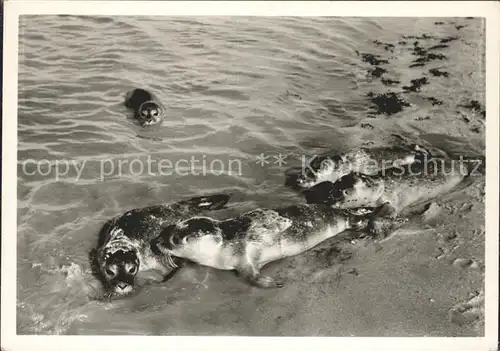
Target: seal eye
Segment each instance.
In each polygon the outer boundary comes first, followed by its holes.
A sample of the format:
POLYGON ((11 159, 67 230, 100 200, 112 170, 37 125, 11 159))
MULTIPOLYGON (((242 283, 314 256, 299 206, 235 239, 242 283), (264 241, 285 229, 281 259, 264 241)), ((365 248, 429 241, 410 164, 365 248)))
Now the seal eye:
POLYGON ((136 265, 132 266, 132 267, 128 269, 128 273, 132 275, 136 273, 137 271, 137 266, 136 265))
POLYGON ((147 116, 148 112, 147 110, 141 110, 141 115, 143 116, 147 116))
POLYGON ((105 272, 108 276, 113 277, 115 274, 115 272, 108 268, 105 270, 105 272))
POLYGON ((153 117, 157 117, 159 115, 159 111, 157 110, 153 110, 152 109, 151 114, 153 117))
POLYGON ((349 192, 347 189, 343 189, 345 190, 342 190, 342 194, 345 196, 346 196, 350 193, 349 192))

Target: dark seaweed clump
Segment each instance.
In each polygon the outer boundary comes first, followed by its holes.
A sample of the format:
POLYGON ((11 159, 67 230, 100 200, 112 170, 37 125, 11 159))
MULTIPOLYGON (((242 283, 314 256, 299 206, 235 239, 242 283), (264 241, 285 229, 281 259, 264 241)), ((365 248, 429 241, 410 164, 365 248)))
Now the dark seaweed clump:
POLYGON ((388 85, 399 84, 400 82, 399 80, 395 80, 387 79, 382 78, 381 81, 384 85, 388 85))
POLYGON ((426 120, 430 120, 432 118, 429 116, 419 116, 415 118, 415 120, 420 121, 426 120))
POLYGON ((431 102, 433 106, 438 105, 442 105, 443 103, 444 102, 440 100, 435 98, 436 97, 424 97, 425 100, 427 100, 431 102))
POLYGON ((442 38, 440 41, 441 44, 446 43, 456 40, 460 39, 459 38, 458 36, 453 37, 449 36, 451 37, 442 38))
POLYGON ((462 119, 467 123, 471 122, 470 118, 464 114, 461 114, 462 119))
POLYGON ((457 25, 454 27, 458 30, 462 29, 463 28, 467 27, 467 25, 457 25))
POLYGON ((485 118, 485 110, 477 100, 472 100, 468 103, 463 105, 458 105, 459 107, 463 107, 475 112, 480 113, 483 118, 485 118))
POLYGON ((475 126, 473 126, 470 130, 475 133, 479 133, 481 132, 481 128, 477 125, 475 126))
POLYGON ((427 54, 426 50, 423 48, 419 46, 419 42, 417 41, 416 41, 412 44, 414 45, 413 52, 412 54, 418 56, 423 56, 427 54))
POLYGON ((403 90, 407 91, 419 92, 422 85, 424 85, 429 84, 428 80, 426 77, 422 77, 424 78, 410 80, 411 86, 403 86, 403 90))
POLYGON ((375 40, 372 42, 380 46, 383 46, 386 51, 394 52, 393 51, 395 46, 393 44, 387 43, 382 42, 378 40, 375 40))
MULTIPOLYGON (((372 65, 377 66, 381 64, 386 64, 390 62, 388 60, 380 59, 379 60, 380 55, 376 55, 367 53, 361 53, 362 61, 367 62, 372 65)), ((361 54, 357 51, 355 52, 359 55, 361 54)))
POLYGON ((440 76, 449 77, 449 73, 445 71, 440 71, 439 69, 433 68, 435 69, 430 69, 429 72, 434 76, 440 76))
POLYGON ((416 63, 412 64, 409 66, 410 68, 417 67, 421 67, 425 65, 424 63, 416 63))
POLYGON ((443 60, 448 58, 444 55, 440 54, 427 53, 424 57, 424 55, 413 61, 416 63, 424 63, 428 62, 432 60, 443 60))
POLYGON ((436 38, 435 36, 427 35, 428 34, 424 34, 421 36, 405 36, 407 35, 402 36, 402 38, 407 39, 420 39, 418 40, 425 39, 432 39, 436 38))
POLYGON ((423 66, 428 62, 432 60, 443 60, 448 58, 444 55, 440 54, 429 53, 428 50, 435 49, 441 47, 438 45, 434 46, 427 50, 422 47, 419 46, 419 42, 415 40, 414 45, 413 52, 412 54, 419 57, 412 62, 414 63, 409 66, 410 67, 414 67, 423 66))
POLYGON ((405 107, 409 107, 410 105, 409 103, 402 99, 394 92, 390 92, 383 94, 375 94, 371 92, 367 94, 371 99, 372 103, 374 103, 377 107, 376 114, 382 114, 391 115, 402 111, 405 107))
POLYGON ((443 22, 437 21, 439 22, 434 22, 435 25, 442 25, 445 23, 443 22))
POLYGON ((387 72, 387 70, 379 67, 378 67, 373 70, 371 70, 371 75, 375 77, 381 77, 382 75, 383 74, 387 72))

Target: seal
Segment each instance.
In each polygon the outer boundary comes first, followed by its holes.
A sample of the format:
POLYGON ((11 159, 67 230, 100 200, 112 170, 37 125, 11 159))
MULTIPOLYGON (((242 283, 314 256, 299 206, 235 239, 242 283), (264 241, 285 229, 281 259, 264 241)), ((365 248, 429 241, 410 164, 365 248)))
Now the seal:
POLYGON ((103 283, 108 296, 129 294, 133 291, 137 281, 143 283, 155 281, 159 282, 167 279, 182 262, 174 258, 167 261, 163 257, 158 257, 150 250, 150 241, 159 235, 162 229, 178 220, 198 214, 203 211, 216 210, 223 208, 229 200, 230 195, 222 194, 215 194, 206 196, 196 197, 170 204, 152 206, 128 211, 122 215, 112 219, 105 224, 100 233, 99 242, 95 251, 95 262, 97 266, 98 276, 103 283))
POLYGON ((468 175, 468 169, 464 163, 460 161, 441 158, 431 158, 421 162, 384 169, 373 175, 369 175, 357 172, 352 172, 342 177, 335 182, 323 182, 303 192, 308 203, 328 204, 340 208, 353 208, 365 206, 383 206, 383 215, 395 218, 402 210, 411 205, 430 200, 453 189, 468 175))
POLYGON ((222 270, 234 270, 250 284, 262 288, 278 288, 284 285, 281 280, 259 274, 261 268, 271 262, 287 257, 297 255, 346 230, 361 230, 369 225, 372 215, 377 213, 377 209, 371 208, 351 210, 337 209, 327 205, 315 204, 300 204, 277 209, 258 209, 247 212, 237 217, 224 220, 217 220, 209 217, 197 216, 179 221, 165 228, 158 237, 151 242, 151 249, 158 255, 163 255, 169 260, 174 257, 185 259, 206 266, 222 270))
POLYGON ((134 116, 142 126, 146 126, 155 125, 161 122, 163 119, 165 109, 156 97, 155 95, 143 89, 134 89, 126 94, 125 102, 125 106, 133 110, 134 112, 134 116))
POLYGON ((430 155, 429 151, 417 144, 412 144, 405 146, 398 146, 371 148, 365 147, 358 147, 343 153, 336 154, 328 153, 314 157, 306 164, 302 168, 299 172, 292 170, 286 174, 287 179, 285 185, 301 190, 310 188, 322 182, 327 181, 334 182, 350 172, 358 172, 368 174, 374 174, 381 170, 381 169, 414 163, 417 160, 422 159, 430 155))

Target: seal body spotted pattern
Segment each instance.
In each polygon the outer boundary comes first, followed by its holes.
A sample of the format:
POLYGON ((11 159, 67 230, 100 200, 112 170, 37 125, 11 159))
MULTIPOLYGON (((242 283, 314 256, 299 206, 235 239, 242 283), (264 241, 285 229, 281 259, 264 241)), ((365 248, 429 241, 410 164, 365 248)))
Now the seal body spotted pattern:
POLYGON ((150 249, 150 241, 159 235, 162 229, 178 220, 189 217, 204 211, 222 209, 229 200, 229 195, 219 194, 206 196, 196 197, 171 204, 152 206, 128 211, 122 215, 111 220, 104 225, 100 233, 99 242, 95 254, 96 263, 100 277, 104 284, 107 291, 111 294, 123 295, 132 292, 137 279, 145 281, 162 281, 174 271, 179 261, 175 258, 166 260, 164 256, 158 257, 150 249))
POLYGON ((350 172, 359 172, 367 174, 375 174, 381 169, 414 163, 417 160, 424 157, 429 154, 427 150, 416 144, 412 144, 404 146, 378 147, 379 148, 358 147, 343 153, 335 154, 331 153, 318 156, 313 158, 306 164, 302 168, 299 172, 296 171, 289 174, 286 182, 289 186, 300 189, 306 189, 311 187, 324 181, 334 182, 350 172))
POLYGON ((164 118, 165 108, 156 97, 153 93, 143 89, 134 89, 126 94, 125 102, 125 106, 133 110, 134 112, 134 116, 142 126, 146 126, 155 125, 161 122, 164 118))
POLYGON ((199 264, 223 270, 236 270, 245 280, 253 285, 264 288, 272 288, 284 286, 282 282, 274 278, 260 274, 260 269, 270 262, 299 254, 348 229, 361 229, 367 226, 370 220, 370 213, 374 213, 373 209, 367 210, 367 214, 362 214, 358 211, 335 209, 330 206, 301 204, 278 209, 257 209, 227 220, 218 220, 208 217, 192 217, 178 222, 165 228, 159 237, 153 240, 151 244, 152 250, 160 255, 183 258, 199 264))
POLYGON ((335 182, 323 182, 305 191, 304 194, 308 203, 316 203, 327 204, 340 208, 353 208, 365 206, 379 206, 383 205, 387 215, 395 217, 405 208, 416 203, 428 201, 454 188, 468 175, 468 169, 462 162, 443 158, 432 158, 425 161, 386 169, 372 175, 352 172, 344 176, 335 182))

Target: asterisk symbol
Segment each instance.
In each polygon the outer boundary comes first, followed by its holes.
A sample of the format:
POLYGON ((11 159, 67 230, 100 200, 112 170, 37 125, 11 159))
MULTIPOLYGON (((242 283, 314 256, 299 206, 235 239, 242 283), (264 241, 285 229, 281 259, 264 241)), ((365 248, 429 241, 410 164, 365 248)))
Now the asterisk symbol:
POLYGON ((256 163, 261 165, 263 167, 265 165, 271 163, 268 160, 269 156, 264 155, 264 153, 261 153, 258 157, 257 155, 257 159, 256 163))
POLYGON ((286 164, 285 158, 287 156, 280 153, 276 156, 277 155, 273 156, 275 160, 274 163, 279 165, 280 166, 286 164))

